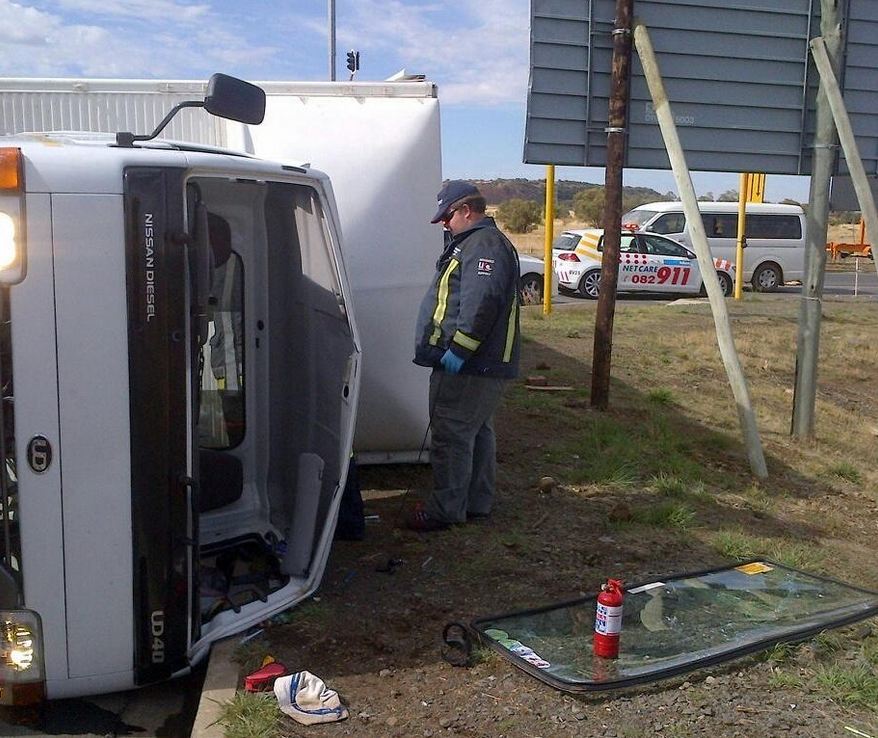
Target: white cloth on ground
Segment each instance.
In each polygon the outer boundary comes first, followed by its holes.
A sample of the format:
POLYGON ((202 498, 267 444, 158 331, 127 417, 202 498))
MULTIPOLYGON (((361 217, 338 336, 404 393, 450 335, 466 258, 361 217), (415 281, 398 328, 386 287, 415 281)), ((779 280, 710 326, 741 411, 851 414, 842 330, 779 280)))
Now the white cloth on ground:
POLYGON ((337 692, 328 688, 320 678, 307 671, 302 671, 292 675, 280 677, 275 681, 274 690, 281 710, 299 723, 307 725, 344 720, 348 717, 348 710, 341 702, 337 692))

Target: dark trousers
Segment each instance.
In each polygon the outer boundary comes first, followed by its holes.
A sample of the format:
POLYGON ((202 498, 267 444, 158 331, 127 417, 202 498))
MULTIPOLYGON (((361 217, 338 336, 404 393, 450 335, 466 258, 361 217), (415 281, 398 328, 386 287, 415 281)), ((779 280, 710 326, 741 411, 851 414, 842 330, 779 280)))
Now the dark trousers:
POLYGON ((449 523, 465 522, 468 514, 487 515, 492 509, 496 471, 496 445, 492 419, 501 399, 506 380, 499 378, 459 374, 455 375, 434 369, 430 381, 430 406, 432 410, 432 425, 431 460, 435 487, 425 507, 430 517, 449 523))

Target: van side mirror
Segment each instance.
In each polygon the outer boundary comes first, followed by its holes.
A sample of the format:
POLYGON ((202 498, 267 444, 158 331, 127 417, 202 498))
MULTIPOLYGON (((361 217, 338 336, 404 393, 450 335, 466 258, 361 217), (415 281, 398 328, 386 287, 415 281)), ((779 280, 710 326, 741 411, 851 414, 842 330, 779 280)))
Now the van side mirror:
POLYGON ((261 88, 236 78, 216 72, 209 80, 204 100, 184 101, 175 106, 149 135, 136 135, 131 132, 116 132, 116 145, 123 147, 132 147, 135 141, 148 141, 154 139, 168 124, 180 109, 191 107, 202 107, 208 112, 214 115, 246 124, 259 124, 264 120, 265 106, 265 93, 261 88))

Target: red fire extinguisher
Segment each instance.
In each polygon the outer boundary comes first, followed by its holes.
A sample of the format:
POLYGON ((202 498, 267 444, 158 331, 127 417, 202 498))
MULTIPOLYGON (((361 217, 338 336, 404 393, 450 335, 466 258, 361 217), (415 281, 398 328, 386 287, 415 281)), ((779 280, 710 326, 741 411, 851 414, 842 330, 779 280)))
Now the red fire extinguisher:
POLYGON ((615 579, 610 579, 603 585, 597 599, 595 629, 593 640, 593 649, 596 656, 604 658, 618 658, 623 605, 623 581, 615 579))

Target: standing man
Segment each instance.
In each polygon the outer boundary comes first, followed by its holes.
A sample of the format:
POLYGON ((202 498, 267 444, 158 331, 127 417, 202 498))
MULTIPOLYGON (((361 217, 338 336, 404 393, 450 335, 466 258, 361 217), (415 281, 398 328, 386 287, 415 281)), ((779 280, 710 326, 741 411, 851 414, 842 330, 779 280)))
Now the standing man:
POLYGON ((432 434, 431 457, 434 481, 433 491, 425 505, 416 508, 408 520, 408 527, 423 532, 447 529, 450 525, 488 517, 492 508, 495 482, 496 446, 492 420, 507 380, 517 376, 520 350, 519 306, 519 267, 516 249, 485 214, 486 202, 477 188, 469 182, 454 180, 444 184, 438 195, 438 209, 432 223, 442 223, 450 237, 437 264, 437 271, 419 310, 414 363, 432 368, 429 399, 432 434))

